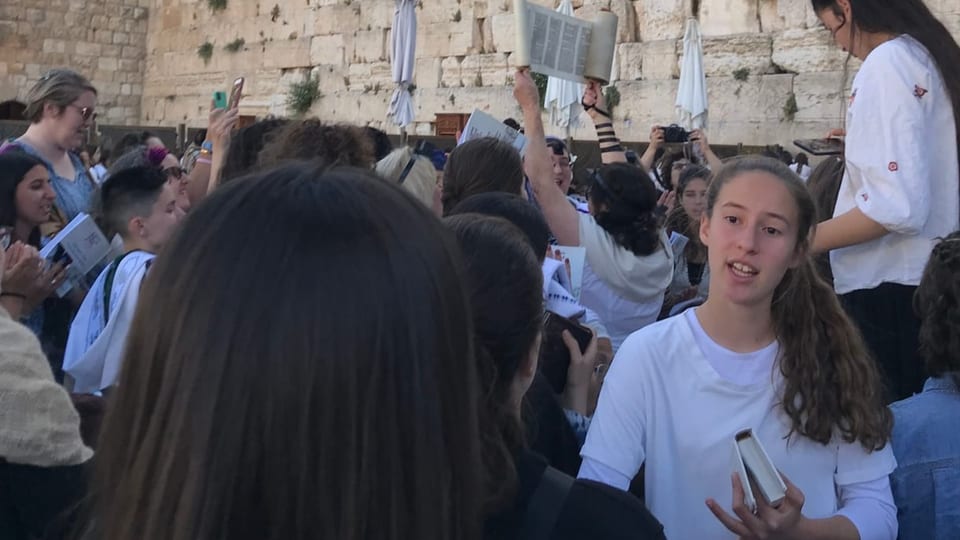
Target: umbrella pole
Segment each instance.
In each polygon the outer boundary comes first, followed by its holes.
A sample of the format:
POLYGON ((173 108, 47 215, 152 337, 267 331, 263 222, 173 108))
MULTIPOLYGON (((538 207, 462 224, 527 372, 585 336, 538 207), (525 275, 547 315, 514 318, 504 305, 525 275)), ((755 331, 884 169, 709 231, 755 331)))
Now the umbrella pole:
POLYGON ((401 146, 403 146, 407 145, 408 139, 408 135, 407 131, 406 126, 402 126, 400 129, 400 142, 401 146))

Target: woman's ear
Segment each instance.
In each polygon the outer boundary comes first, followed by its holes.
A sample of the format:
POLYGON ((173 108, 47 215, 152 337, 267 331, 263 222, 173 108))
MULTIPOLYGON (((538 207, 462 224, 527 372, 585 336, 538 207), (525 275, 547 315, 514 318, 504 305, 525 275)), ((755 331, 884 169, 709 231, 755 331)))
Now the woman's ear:
POLYGON ((708 214, 705 210, 701 215, 700 222, 700 228, 699 232, 701 243, 705 246, 709 247, 709 218, 708 214))

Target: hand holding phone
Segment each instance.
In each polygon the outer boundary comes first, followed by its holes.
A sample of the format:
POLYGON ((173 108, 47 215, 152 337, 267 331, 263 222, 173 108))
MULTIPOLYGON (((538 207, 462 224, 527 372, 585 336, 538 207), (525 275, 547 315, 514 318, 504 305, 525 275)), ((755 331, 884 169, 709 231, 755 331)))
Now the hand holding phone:
POLYGON ((593 332, 588 328, 555 313, 547 311, 544 318, 544 334, 539 357, 539 370, 543 374, 557 394, 562 394, 567 385, 569 372, 571 365, 571 353, 563 336, 563 332, 568 331, 579 347, 581 355, 585 354, 594 338, 593 332))
POLYGON ((215 91, 213 94, 213 109, 226 109, 228 105, 227 93, 223 91, 215 91))
POLYGON ((245 82, 245 77, 238 77, 234 82, 231 91, 227 109, 234 109, 238 107, 239 103, 241 97, 245 82))
POLYGON ((842 155, 844 152, 844 143, 841 139, 828 138, 826 139, 802 139, 794 140, 794 145, 815 156, 832 155, 842 155))

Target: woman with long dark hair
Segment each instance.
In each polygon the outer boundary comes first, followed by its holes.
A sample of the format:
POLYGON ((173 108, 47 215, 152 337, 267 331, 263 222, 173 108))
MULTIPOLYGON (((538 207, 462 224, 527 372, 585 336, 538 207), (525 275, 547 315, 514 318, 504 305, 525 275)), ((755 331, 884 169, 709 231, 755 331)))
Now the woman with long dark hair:
POLYGON ((223 186, 194 210, 162 252, 145 281, 127 343, 126 358, 99 443, 95 522, 102 540, 240 538, 297 540, 313 538, 467 540, 479 538, 481 495, 477 379, 473 356, 473 330, 458 249, 451 234, 412 195, 367 171, 294 163, 223 186))
POLYGON ((819 252, 830 251, 835 289, 842 296, 846 308, 860 327, 885 376, 891 399, 902 399, 921 389, 923 378, 916 357, 919 321, 911 309, 912 298, 936 239, 960 228, 960 70, 960 46, 921 0, 812 0, 812 7, 839 47, 864 61, 853 82, 846 122, 845 172, 832 219, 818 225, 813 250, 819 252))
MULTIPOLYGON (((661 527, 640 502, 625 493, 590 481, 576 481, 548 465, 546 459, 528 450, 521 421, 521 407, 536 374, 544 311, 540 265, 523 232, 505 219, 468 213, 452 216, 445 220, 455 233, 463 251, 466 270, 465 281, 471 302, 476 336, 476 358, 483 400, 480 412, 486 492, 484 538, 491 540, 541 538, 548 540, 591 538, 599 540, 663 538, 661 527)), ((583 356, 571 335, 563 337, 571 352, 570 370, 593 368, 584 360, 596 354, 595 339, 583 356)))
POLYGON ((708 168, 697 165, 689 165, 681 173, 677 188, 679 205, 668 214, 666 227, 672 238, 680 238, 671 242, 676 244, 675 251, 674 275, 664 302, 664 311, 668 312, 675 305, 697 299, 702 300, 706 298, 709 291, 709 270, 707 262, 707 250, 700 238, 699 231, 701 218, 706 206, 706 196, 711 174, 708 168))
POLYGON ((891 412, 882 404, 879 375, 855 327, 843 312, 833 291, 818 277, 810 261, 809 246, 817 208, 804 184, 785 164, 769 158, 744 158, 727 163, 711 183, 700 235, 708 249, 711 294, 704 304, 636 332, 623 344, 608 373, 582 454, 580 477, 598 480, 626 490, 641 465, 646 464, 645 498, 652 511, 664 524, 667 537, 684 539, 773 538, 892 540, 896 537, 896 514, 888 477, 897 465, 888 443, 892 424, 891 412), (758 496, 756 514, 748 508, 739 476, 732 480, 731 455, 736 433, 750 428, 786 481, 785 499, 775 508, 758 496))

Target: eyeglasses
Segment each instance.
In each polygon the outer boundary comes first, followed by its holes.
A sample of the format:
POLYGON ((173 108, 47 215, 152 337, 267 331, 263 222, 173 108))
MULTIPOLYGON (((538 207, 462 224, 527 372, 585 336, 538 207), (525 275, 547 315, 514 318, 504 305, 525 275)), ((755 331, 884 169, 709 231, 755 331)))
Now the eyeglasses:
POLYGON ((96 117, 93 107, 81 107, 70 103, 69 107, 75 108, 79 112, 81 116, 84 121, 88 121, 92 118, 96 117))
POLYGON ((186 170, 179 166, 173 166, 175 167, 170 167, 162 170, 164 173, 178 180, 182 179, 182 177, 186 174, 186 170))
POLYGON ((12 235, 11 229, 7 228, 0 228, 0 250, 6 250, 10 246, 12 235))

